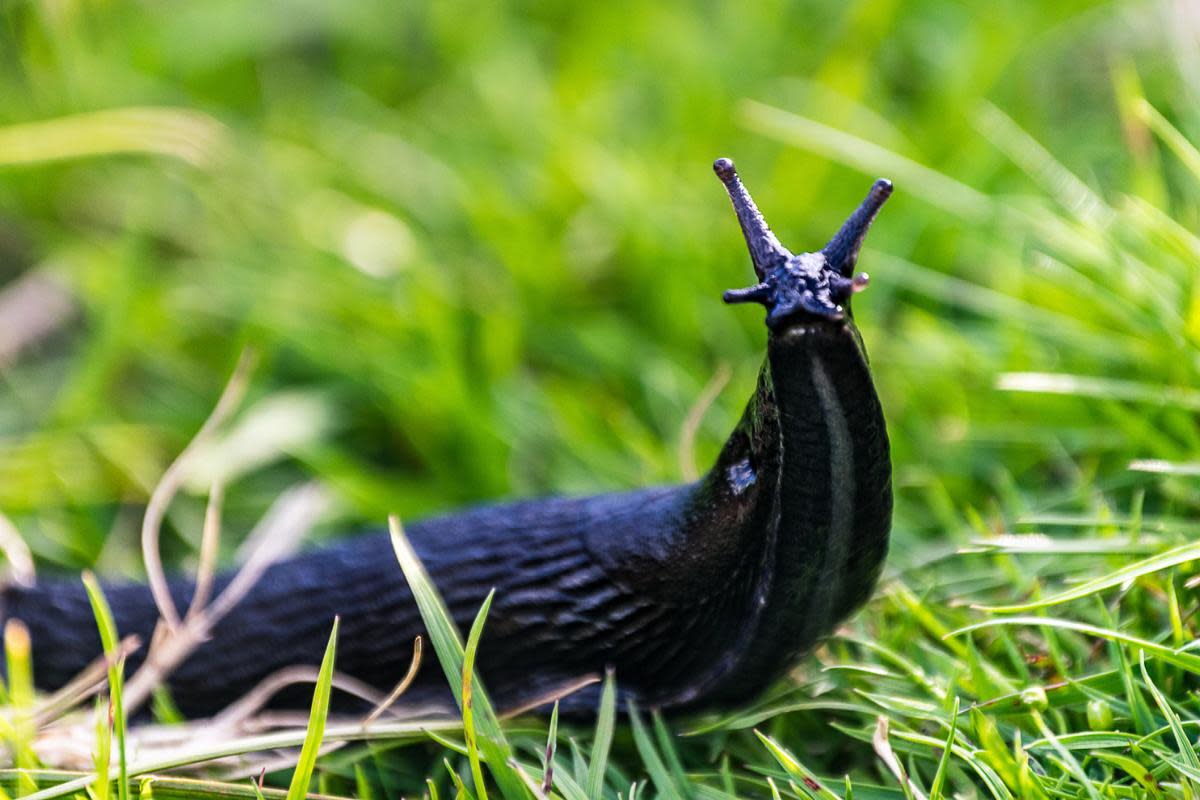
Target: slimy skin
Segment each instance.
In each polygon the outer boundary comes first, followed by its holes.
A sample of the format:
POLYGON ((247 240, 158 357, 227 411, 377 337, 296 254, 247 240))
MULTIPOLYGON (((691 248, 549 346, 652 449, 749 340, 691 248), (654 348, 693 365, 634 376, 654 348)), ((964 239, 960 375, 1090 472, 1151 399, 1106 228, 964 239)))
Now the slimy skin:
MULTIPOLYGON (((742 704, 765 689, 869 597, 885 560, 892 512, 891 466, 884 418, 848 302, 867 280, 852 275, 863 237, 892 186, 879 180, 861 206, 821 251, 793 255, 772 235, 728 159, 713 164, 732 199, 760 283, 725 295, 726 302, 759 302, 767 308, 766 360, 744 414, 707 474, 695 483, 579 498, 546 498, 482 507, 413 524, 408 536, 461 630, 467 629, 491 588, 497 590, 479 650, 478 669, 498 709, 515 710, 612 668, 622 695, 652 708, 691 709, 742 704)), ((334 615, 341 616, 337 669, 385 692, 404 674, 423 624, 385 532, 356 536, 275 564, 168 681, 172 697, 189 717, 215 714, 266 676, 289 665, 319 664, 334 615)), ((35 682, 45 690, 61 687, 102 652, 87 596, 77 580, 47 580, 34 587, 5 590, 4 614, 24 621, 31 633, 35 682)), ((104 586, 120 632, 149 640, 159 614, 147 586, 125 583, 104 586)), ((427 663, 399 705, 414 708, 450 701, 443 674, 427 663)), ((563 699, 564 711, 585 712, 595 707, 598 689, 592 685, 563 699)), ((186 609, 195 587, 182 577, 171 586, 175 605, 186 609)), ((280 700, 304 705, 306 690, 280 700)), ((231 576, 218 578, 216 593, 231 576)))

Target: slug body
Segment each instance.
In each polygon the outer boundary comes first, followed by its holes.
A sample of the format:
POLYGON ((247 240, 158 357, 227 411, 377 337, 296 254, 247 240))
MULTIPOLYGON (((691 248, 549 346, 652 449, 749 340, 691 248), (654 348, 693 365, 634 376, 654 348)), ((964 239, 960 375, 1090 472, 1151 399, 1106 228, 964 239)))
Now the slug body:
MULTIPOLYGON (((479 652, 479 672, 499 709, 520 709, 613 668, 621 693, 647 707, 689 708, 734 704, 757 695, 868 597, 884 562, 891 519, 891 472, 886 427, 848 300, 867 280, 851 276, 865 231, 892 187, 882 180, 824 249, 795 256, 781 246, 769 230, 728 160, 713 165, 734 203, 760 284, 726 294, 726 302, 759 302, 767 307, 767 353, 753 397, 710 471, 696 483, 583 498, 550 498, 485 507, 413 524, 408 536, 462 631, 467 629, 490 589, 497 589, 479 652)), ((423 624, 385 533, 351 539, 275 564, 167 683, 177 704, 188 716, 212 715, 279 668, 319 662, 334 615, 342 616, 337 669, 385 692, 403 675, 423 624)), ((102 650, 86 595, 77 581, 48 581, 31 590, 12 587, 6 591, 4 615, 23 619, 32 634, 35 681, 48 690, 64 685, 102 650)), ((158 616, 150 591, 139 584, 105 586, 121 635, 135 633, 148 642, 158 616)), ((427 663, 399 704, 413 708, 449 700, 442 673, 427 663)), ((594 709, 598 687, 590 686, 563 699, 565 711, 594 709)), ((194 586, 182 578, 171 585, 176 605, 186 609, 194 586)), ((289 698, 303 705, 308 688, 289 698)))

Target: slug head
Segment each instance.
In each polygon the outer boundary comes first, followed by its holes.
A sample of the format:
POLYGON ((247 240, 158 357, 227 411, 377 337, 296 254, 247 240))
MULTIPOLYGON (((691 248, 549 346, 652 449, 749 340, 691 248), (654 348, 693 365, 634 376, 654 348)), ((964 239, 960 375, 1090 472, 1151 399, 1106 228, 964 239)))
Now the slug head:
POLYGON ((892 191, 892 183, 883 179, 877 180, 863 203, 847 220, 839 231, 820 251, 795 255, 781 245, 769 228, 741 181, 731 160, 722 158, 713 163, 714 171, 726 187, 745 238, 759 282, 752 287, 724 292, 724 300, 728 303, 758 302, 767 308, 766 325, 773 331, 780 331, 793 324, 817 320, 839 322, 844 321, 852 295, 866 288, 869 280, 865 273, 853 274, 860 248, 872 221, 892 191))

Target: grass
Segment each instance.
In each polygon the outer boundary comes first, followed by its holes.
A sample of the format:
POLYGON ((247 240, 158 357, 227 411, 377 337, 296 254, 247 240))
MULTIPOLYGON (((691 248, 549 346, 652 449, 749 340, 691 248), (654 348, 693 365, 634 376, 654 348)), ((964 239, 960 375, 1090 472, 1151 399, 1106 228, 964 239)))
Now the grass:
MULTIPOLYGON (((124 658, 119 652, 120 644, 117 628, 108 603, 98 582, 92 574, 84 573, 83 580, 99 630, 105 659, 108 663, 108 679, 109 697, 107 707, 107 718, 100 727, 97 738, 99 743, 96 761, 97 772, 102 776, 97 782, 97 800, 107 800, 108 781, 107 774, 110 764, 109 754, 111 743, 115 741, 118 770, 116 781, 118 800, 128 800, 129 790, 126 733, 127 720, 123 703, 124 671, 124 658)), ((98 712, 104 709, 104 703, 98 703, 98 712)))
POLYGON ((332 687, 333 672, 335 663, 339 620, 335 617, 327 647, 322 660, 320 670, 315 684, 314 695, 304 742, 300 752, 298 763, 293 773, 287 795, 287 800, 301 800, 308 796, 310 784, 321 746, 328 714, 332 687))
MULTIPOLYGON (((803 249, 821 244, 878 174, 897 184, 862 257, 873 286, 855 304, 893 436, 897 508, 890 564, 871 605, 753 706, 682 719, 617 708, 610 690, 595 722, 495 719, 469 670, 469 717, 439 726, 328 721, 315 771, 318 791, 378 798, 411 797, 603 797, 1197 797, 1198 654, 1195 650, 1199 332, 1200 121, 1182 6, 1146 2, 850 3, 745 4, 700 15, 681 4, 536 7, 287 2, 270 14, 225 0, 183 9, 121 3, 6 3, 0 13, 0 510, 27 542, 39 568, 141 576, 140 522, 155 485, 203 423, 245 346, 260 354, 242 409, 191 451, 162 520, 161 557, 172 567, 211 563, 205 497, 218 486, 223 565, 265 510, 291 487, 317 480, 331 499, 316 539, 401 512, 407 519, 487 498, 612 489, 675 480, 709 461, 740 413, 762 357, 762 325, 754 314, 720 306, 720 290, 746 282, 744 250, 709 162, 730 154, 785 244, 803 249), (695 402, 728 373, 728 385, 701 414, 695 402)), ((269 766, 264 797, 282 797, 307 734, 304 725, 128 756, 128 781, 111 774, 111 793, 161 797, 255 797, 258 770, 269 766)), ((20 771, 0 775, 7 794, 83 792, 82 775, 34 769, 46 759, 20 629, 6 631, 8 709, 0 724, 20 771)), ((430 586, 421 606, 448 683, 463 694, 465 639, 440 619, 430 586)), ((397 546, 407 575, 420 587, 420 566, 397 546)))

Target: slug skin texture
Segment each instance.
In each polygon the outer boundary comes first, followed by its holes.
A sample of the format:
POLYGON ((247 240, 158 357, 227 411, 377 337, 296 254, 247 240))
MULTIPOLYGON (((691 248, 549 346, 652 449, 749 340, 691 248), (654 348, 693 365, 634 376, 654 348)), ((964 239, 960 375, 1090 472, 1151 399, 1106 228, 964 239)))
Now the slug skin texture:
MULTIPOLYGON (((713 167, 729 194, 751 256, 757 284, 725 293, 727 303, 758 303, 766 307, 766 357, 753 395, 711 470, 696 483, 579 498, 547 498, 476 508, 410 525, 408 535, 461 631, 466 631, 491 588, 497 589, 476 662, 484 683, 500 710, 522 708, 613 668, 621 695, 653 708, 680 709, 738 704, 756 696, 869 597, 885 560, 892 510, 891 471, 887 430, 849 302, 868 282, 853 272, 866 231, 891 191, 891 183, 877 180, 864 202, 822 250, 795 255, 778 243, 728 159, 719 159, 713 167)), ((167 683, 178 706, 188 716, 211 716, 281 667, 319 664, 335 614, 341 617, 337 670, 387 692, 408 669, 413 639, 425 629, 385 532, 356 536, 275 564, 167 683)), ((35 681, 45 691, 60 688, 102 652, 87 595, 78 579, 4 589, 4 615, 25 621, 32 638, 35 681)), ((104 587, 120 632, 149 641, 159 614, 147 586, 112 582, 104 587)), ((452 702, 442 673, 429 658, 398 706, 415 710, 452 702)), ((562 699, 563 711, 585 713, 595 708, 600 688, 592 684, 562 699)), ((195 585, 182 577, 170 584, 176 606, 187 608, 195 585)), ((277 704, 308 707, 311 688, 281 694, 277 704)), ((145 648, 130 657, 128 670, 137 669, 145 648)), ((219 593, 232 577, 224 574, 213 589, 219 593)))

